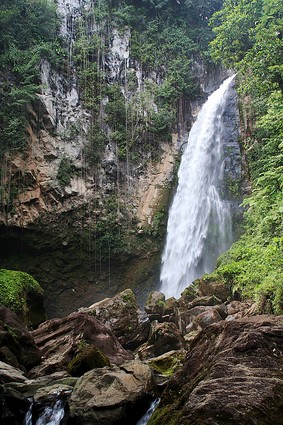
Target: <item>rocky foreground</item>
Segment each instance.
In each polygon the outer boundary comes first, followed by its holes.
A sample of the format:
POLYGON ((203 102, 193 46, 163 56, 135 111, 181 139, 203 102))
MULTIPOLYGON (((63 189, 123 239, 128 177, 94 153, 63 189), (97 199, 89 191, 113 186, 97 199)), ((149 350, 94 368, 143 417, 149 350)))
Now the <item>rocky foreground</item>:
POLYGON ((185 290, 178 301, 173 298, 165 300, 163 294, 156 292, 150 294, 144 312, 140 311, 132 290, 126 290, 113 297, 77 311, 64 318, 48 320, 32 331, 28 331, 15 314, 4 307, 0 308, 0 399, 1 403, 0 424, 22 425, 29 414, 30 424, 47 412, 46 405, 50 412, 60 403, 62 414, 59 419, 59 424, 102 425, 136 424, 154 398, 161 397, 161 402, 148 423, 156 425, 186 425, 268 424, 276 425, 283 424, 283 316, 257 315, 255 305, 233 299, 224 284, 198 281, 195 285, 185 290))

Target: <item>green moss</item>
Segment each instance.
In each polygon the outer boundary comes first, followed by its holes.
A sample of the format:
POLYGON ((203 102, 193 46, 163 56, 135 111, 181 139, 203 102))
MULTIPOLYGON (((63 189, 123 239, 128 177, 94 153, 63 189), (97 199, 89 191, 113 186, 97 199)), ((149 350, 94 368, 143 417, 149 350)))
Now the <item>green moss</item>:
POLYGON ((136 299, 134 294, 132 290, 125 290, 121 295, 122 300, 127 304, 130 306, 134 307, 138 306, 136 304, 136 299))
POLYGON ((106 366, 110 366, 110 362, 106 355, 94 346, 83 342, 78 347, 78 352, 75 356, 69 363, 67 367, 67 371, 73 376, 78 377, 82 375, 88 371, 95 368, 101 368, 106 366))
POLYGON ((184 353, 178 353, 178 352, 168 357, 156 359, 152 361, 149 363, 151 368, 156 372, 168 377, 172 376, 181 366, 184 358, 184 353))
POLYGON ((36 280, 28 274, 23 272, 8 270, 4 269, 0 269, 0 304, 9 308, 21 317, 25 323, 31 324, 35 323, 31 318, 33 314, 31 311, 31 304, 33 304, 32 300, 42 298, 43 290, 36 280))
POLYGON ((172 405, 167 406, 163 407, 158 407, 155 411, 151 417, 148 422, 148 425, 158 425, 163 424, 170 425, 174 425, 178 424, 178 418, 180 414, 179 412, 173 410, 172 405))

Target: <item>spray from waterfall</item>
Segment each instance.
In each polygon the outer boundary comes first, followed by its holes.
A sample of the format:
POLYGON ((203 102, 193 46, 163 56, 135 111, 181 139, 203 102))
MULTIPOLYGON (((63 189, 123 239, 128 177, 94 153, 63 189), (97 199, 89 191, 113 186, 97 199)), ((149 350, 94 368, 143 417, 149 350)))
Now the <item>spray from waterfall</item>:
POLYGON ((190 132, 187 146, 182 158, 178 175, 178 187, 169 213, 166 243, 162 258, 161 277, 161 290, 167 298, 172 296, 178 297, 184 289, 197 278, 213 270, 217 259, 220 254, 229 248, 232 242, 232 229, 229 202, 222 199, 221 194, 223 179, 224 163, 222 143, 223 142, 224 126, 223 115, 234 77, 234 75, 225 81, 208 99, 202 108, 190 132))

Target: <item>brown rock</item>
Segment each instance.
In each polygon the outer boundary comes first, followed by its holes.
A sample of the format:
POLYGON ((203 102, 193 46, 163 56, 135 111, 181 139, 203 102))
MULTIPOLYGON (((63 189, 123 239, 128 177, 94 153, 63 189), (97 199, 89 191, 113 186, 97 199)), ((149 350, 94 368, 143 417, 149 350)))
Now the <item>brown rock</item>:
POLYGON ((14 312, 5 307, 0 307, 0 360, 17 368, 20 368, 28 370, 40 362, 40 352, 34 341, 33 337, 27 328, 14 312))
POLYGON ((127 289, 111 298, 107 298, 87 308, 80 309, 80 311, 91 313, 102 323, 110 329, 117 337, 122 346, 127 349, 133 350, 142 344, 147 340, 150 328, 150 323, 146 314, 139 310, 135 296, 131 289, 127 289))
POLYGON ((209 308, 209 309, 201 313, 194 318, 195 323, 203 329, 212 324, 218 322, 222 320, 221 316, 219 314, 218 310, 215 308, 209 308))
POLYGON ((201 279, 199 279, 198 281, 197 279, 198 285, 198 294, 201 296, 214 296, 222 300, 222 301, 226 301, 227 299, 231 298, 231 292, 227 286, 224 282, 212 281, 205 281, 201 279))
POLYGON ((31 376, 46 375, 61 370, 66 370, 70 362, 77 354, 81 347, 85 345, 96 347, 99 350, 108 358, 111 363, 120 364, 127 360, 133 358, 133 355, 122 347, 114 334, 96 319, 88 314, 76 312, 62 319, 52 319, 42 324, 32 333, 36 342, 42 353, 43 362, 31 371, 31 376))
POLYGON ((255 424, 268 425, 282 425, 283 393, 283 316, 278 317, 266 316, 257 316, 233 321, 221 321, 206 328, 192 342, 190 351, 187 355, 184 366, 169 382, 158 408, 147 425, 212 425, 250 425, 255 424))
POLYGON ((183 337, 178 329, 174 323, 168 322, 158 323, 154 325, 150 336, 147 343, 140 348, 137 352, 140 359, 144 359, 159 356, 169 351, 174 350, 181 350, 185 348, 185 341, 183 337))
POLYGON ((152 291, 149 295, 145 305, 145 310, 151 322, 152 321, 156 320, 160 321, 162 320, 162 316, 166 305, 165 301, 165 297, 163 293, 156 291, 152 291))
POLYGON ((242 316, 250 309, 251 305, 251 304, 234 300, 226 304, 227 314, 228 316, 232 316, 238 313, 242 313, 242 316))

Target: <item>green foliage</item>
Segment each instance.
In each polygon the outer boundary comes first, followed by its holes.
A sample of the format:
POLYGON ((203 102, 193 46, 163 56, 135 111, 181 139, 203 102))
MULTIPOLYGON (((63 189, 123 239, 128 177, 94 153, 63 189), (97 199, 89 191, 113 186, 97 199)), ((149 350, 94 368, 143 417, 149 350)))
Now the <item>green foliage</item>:
POLYGON ((283 15, 282 2, 265 0, 225 0, 224 9, 214 15, 212 22, 215 27, 216 38, 211 44, 214 58, 221 60, 227 66, 233 67, 238 71, 239 91, 242 95, 248 95, 255 124, 252 129, 248 129, 250 136, 242 141, 246 151, 253 188, 252 194, 243 202, 246 207, 245 220, 245 233, 231 249, 219 259, 217 269, 213 274, 216 279, 223 279, 244 295, 256 299, 261 309, 279 314, 283 312, 283 208, 283 98, 283 75, 282 63, 283 53, 282 32, 283 15))
POLYGON ((28 304, 28 298, 30 294, 42 294, 43 290, 38 283, 33 277, 28 274, 23 272, 1 269, 0 272, 0 305, 6 306, 12 310, 21 317, 26 317, 28 314, 29 305, 28 304))
POLYGON ((42 57, 46 57, 53 62, 63 53, 59 43, 56 39, 57 20, 55 3, 51 0, 2 0, 0 7, 0 130, 1 143, 0 150, 0 157, 8 150, 19 150, 25 146, 26 136, 26 128, 28 124, 28 110, 27 105, 34 100, 39 89, 39 64, 42 57))
POLYGON ((60 163, 57 174, 57 179, 61 186, 67 186, 69 185, 72 178, 76 173, 77 172, 76 168, 69 158, 65 157, 63 157, 60 163))

